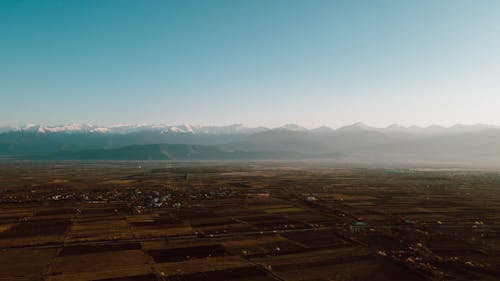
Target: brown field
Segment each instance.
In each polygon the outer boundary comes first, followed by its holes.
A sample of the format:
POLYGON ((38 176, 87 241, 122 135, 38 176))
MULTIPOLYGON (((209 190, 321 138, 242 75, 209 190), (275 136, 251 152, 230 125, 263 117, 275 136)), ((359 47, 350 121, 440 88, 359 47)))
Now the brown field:
POLYGON ((259 163, 252 165, 230 163, 108 162, 93 163, 89 162, 6 162, 0 164, 0 280, 155 281, 237 280, 242 281, 287 280, 458 280, 500 280, 500 174, 492 171, 452 171, 373 169, 343 169, 259 163))

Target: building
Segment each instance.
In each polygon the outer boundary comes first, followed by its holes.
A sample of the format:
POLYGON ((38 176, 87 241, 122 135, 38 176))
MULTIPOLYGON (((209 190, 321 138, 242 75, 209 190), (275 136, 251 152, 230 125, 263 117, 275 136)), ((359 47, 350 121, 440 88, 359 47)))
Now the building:
POLYGON ((311 194, 307 196, 306 200, 309 202, 313 202, 317 200, 317 198, 313 195, 311 194))
POLYGON ((353 233, 357 233, 362 231, 368 228, 369 226, 369 224, 364 222, 358 221, 351 224, 350 229, 353 233))

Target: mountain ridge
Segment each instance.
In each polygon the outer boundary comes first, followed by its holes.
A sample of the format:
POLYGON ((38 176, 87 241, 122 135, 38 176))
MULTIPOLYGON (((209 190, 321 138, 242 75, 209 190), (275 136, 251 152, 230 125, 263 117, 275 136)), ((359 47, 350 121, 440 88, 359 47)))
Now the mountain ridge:
POLYGON ((335 131, 374 131, 387 133, 392 132, 416 134, 425 134, 458 133, 494 129, 499 129, 500 126, 485 124, 457 124, 450 126, 433 125, 427 126, 405 126, 398 124, 392 124, 385 127, 376 127, 370 126, 362 122, 357 122, 352 124, 335 128, 325 126, 309 129, 299 125, 291 123, 276 127, 271 128, 267 127, 251 127, 236 123, 234 124, 222 126, 205 126, 186 124, 177 125, 155 124, 122 124, 107 126, 103 126, 88 124, 73 123, 61 125, 30 124, 23 126, 0 126, 0 133, 15 132, 60 133, 60 132, 75 133, 108 133, 123 134, 142 131, 158 131, 164 133, 181 133, 204 134, 250 134, 272 130, 282 130, 321 133, 335 131))

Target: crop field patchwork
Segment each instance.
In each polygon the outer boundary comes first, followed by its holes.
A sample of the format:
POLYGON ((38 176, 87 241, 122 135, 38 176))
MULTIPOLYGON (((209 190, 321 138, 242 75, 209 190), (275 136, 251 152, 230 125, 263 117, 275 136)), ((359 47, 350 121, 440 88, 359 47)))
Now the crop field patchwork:
POLYGON ((295 167, 266 164, 247 166, 234 164, 142 163, 140 170, 135 163, 80 163, 72 162, 60 163, 56 172, 41 161, 19 165, 3 164, 0 184, 0 280, 109 281, 237 280, 242 281, 303 280, 499 280, 500 272, 500 176, 496 172, 480 171, 433 171, 374 169, 340 169, 324 167, 295 167))

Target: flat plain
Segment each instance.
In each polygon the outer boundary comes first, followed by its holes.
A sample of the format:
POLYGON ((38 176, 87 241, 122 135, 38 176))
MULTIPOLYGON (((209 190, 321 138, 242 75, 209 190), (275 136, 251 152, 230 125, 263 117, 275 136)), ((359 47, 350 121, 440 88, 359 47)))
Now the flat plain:
POLYGON ((76 280, 80 281, 219 280, 259 281, 276 280, 500 280, 500 174, 493 171, 334 168, 328 167, 271 163, 244 164, 240 163, 100 162, 26 162, 2 162, 0 169, 0 280, 76 280))

